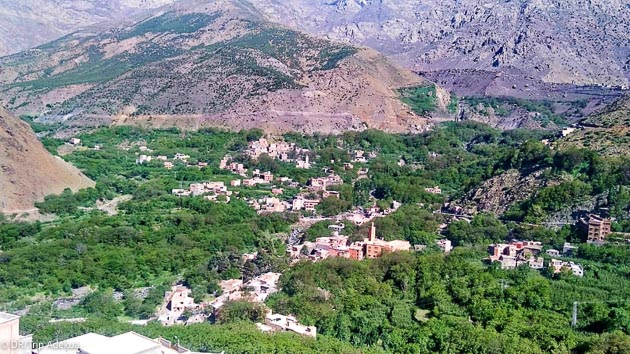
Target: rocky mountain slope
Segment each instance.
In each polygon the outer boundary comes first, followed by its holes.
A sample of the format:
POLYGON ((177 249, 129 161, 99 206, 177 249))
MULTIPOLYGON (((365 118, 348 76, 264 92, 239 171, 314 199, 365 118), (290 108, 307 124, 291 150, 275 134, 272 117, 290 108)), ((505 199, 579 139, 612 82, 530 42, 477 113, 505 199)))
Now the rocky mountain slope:
MULTIPOLYGON (((601 156, 612 157, 627 157, 630 153, 630 96, 624 96, 604 109, 592 114, 574 127, 567 128, 563 132, 564 136, 556 138, 551 143, 553 149, 558 150, 584 148, 595 151, 601 156)), ((511 169, 485 181, 458 200, 453 201, 453 206, 460 206, 470 213, 483 212, 502 215, 514 204, 531 198, 544 188, 556 185, 562 182, 563 178, 549 178, 548 169, 540 168, 535 168, 531 170, 521 170, 511 169)), ((574 205, 573 209, 569 208, 558 212, 551 220, 558 221, 565 221, 578 210, 593 210, 606 203, 606 197, 601 195, 582 201, 577 201, 584 205, 574 205)))
POLYGON ((601 111, 590 116, 581 122, 577 129, 556 142, 557 147, 562 149, 574 146, 586 148, 597 151, 600 155, 617 156, 628 156, 630 153, 630 95, 621 98, 601 111))
POLYGON ((34 202, 43 200, 45 195, 61 193, 65 188, 78 189, 92 186, 95 184, 74 167, 61 159, 50 154, 39 141, 31 129, 27 124, 0 108, 0 213, 17 213, 29 211, 33 208, 34 202))
POLYGON ((391 63, 383 56, 371 50, 323 40, 268 22, 250 3, 243 1, 189 1, 178 2, 136 22, 128 22, 104 31, 83 30, 34 49, 0 59, 0 97, 15 113, 41 115, 39 119, 62 120, 69 124, 145 124, 191 128, 218 126, 240 129, 257 126, 276 131, 292 130, 332 132, 370 127, 393 131, 424 130, 425 120, 413 114, 398 98, 396 88, 423 83, 420 77, 391 63))
POLYGON ((30 0, 26 1, 0 0, 0 56, 16 53, 45 43, 73 32, 80 28, 106 21, 121 19, 134 14, 140 13, 144 10, 154 8, 171 3, 175 0, 30 0))
MULTIPOLYGON (((539 80, 550 83, 621 85, 628 86, 630 75, 630 7, 625 0, 594 1, 558 0, 486 0, 428 0, 424 1, 404 0, 294 0, 290 1, 272 0, 252 0, 256 5, 274 19, 310 32, 331 38, 369 46, 395 58, 400 62, 418 71, 437 71, 455 69, 497 72, 509 72, 518 68, 520 79, 539 80)), ((510 90, 517 80, 502 89, 510 90)))
POLYGON ((463 207, 467 213, 473 214, 478 213, 490 213, 496 215, 502 215, 515 203, 531 198, 536 192, 545 187, 558 184, 558 181, 549 180, 545 175, 545 169, 540 169, 529 171, 521 171, 512 169, 487 180, 478 187, 472 190, 453 204, 463 207))

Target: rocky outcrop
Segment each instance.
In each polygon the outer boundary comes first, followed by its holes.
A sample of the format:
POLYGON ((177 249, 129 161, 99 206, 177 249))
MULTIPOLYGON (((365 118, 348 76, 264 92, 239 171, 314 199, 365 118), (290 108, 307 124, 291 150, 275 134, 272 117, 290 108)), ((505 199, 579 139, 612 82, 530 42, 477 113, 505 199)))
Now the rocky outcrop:
POLYGON ((554 180, 550 180, 545 174, 548 169, 540 169, 526 172, 513 169, 505 172, 485 181, 482 185, 466 194, 463 198, 452 204, 461 206, 469 213, 491 213, 499 216, 503 214, 514 204, 529 199, 538 191, 545 187, 556 185, 560 182, 554 180))

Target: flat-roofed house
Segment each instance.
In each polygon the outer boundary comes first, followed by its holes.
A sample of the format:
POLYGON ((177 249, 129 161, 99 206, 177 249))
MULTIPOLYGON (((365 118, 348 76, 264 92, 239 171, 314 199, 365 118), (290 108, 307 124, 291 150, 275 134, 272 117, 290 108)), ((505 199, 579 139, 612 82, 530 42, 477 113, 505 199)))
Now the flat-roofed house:
POLYGON ((45 346, 33 351, 35 354, 196 354, 178 344, 174 344, 160 337, 152 339, 131 331, 111 337, 93 333, 89 333, 45 346))
POLYGON ((20 333, 20 322, 19 324, 20 317, 9 313, 0 312, 0 354, 31 354, 32 336, 21 336, 20 333))

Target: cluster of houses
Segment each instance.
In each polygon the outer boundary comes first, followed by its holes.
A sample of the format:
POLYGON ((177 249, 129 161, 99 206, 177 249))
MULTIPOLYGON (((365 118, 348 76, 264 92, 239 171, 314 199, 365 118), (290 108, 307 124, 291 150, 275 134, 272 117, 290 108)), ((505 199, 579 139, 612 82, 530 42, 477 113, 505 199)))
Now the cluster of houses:
POLYGON ((294 143, 288 143, 284 141, 278 141, 272 142, 263 137, 256 141, 250 142, 246 151, 245 154, 254 159, 256 159, 265 154, 272 158, 285 162, 296 162, 295 168, 310 169, 311 165, 309 158, 310 151, 299 147, 294 143))
MULTIPOLYGON (((191 296, 191 290, 181 285, 174 286, 171 290, 165 293, 164 302, 160 310, 158 319, 162 325, 167 326, 183 324, 203 323, 211 317, 216 318, 225 304, 232 301, 244 301, 263 304, 270 295, 278 291, 278 284, 281 274, 269 272, 245 282, 241 279, 232 279, 220 281, 221 295, 210 301, 197 304, 191 296), (187 311, 190 316, 183 316, 187 311)), ((266 309, 264 323, 257 323, 258 328, 265 332, 280 331, 289 331, 308 336, 315 337, 317 331, 315 327, 301 325, 295 317, 290 315, 274 314, 270 309, 266 309)))
MULTIPOLYGON (((284 212, 289 210, 294 211, 300 211, 315 212, 317 205, 321 204, 321 198, 313 196, 313 192, 321 192, 321 197, 326 198, 330 197, 339 198, 339 192, 326 190, 326 186, 334 186, 343 184, 342 178, 332 172, 329 176, 318 178, 311 178, 308 183, 309 193, 300 193, 291 200, 283 201, 276 196, 282 195, 285 191, 281 188, 272 188, 271 193, 275 196, 271 196, 247 201, 252 207, 260 213, 284 212)), ((252 185, 272 182, 274 177, 270 172, 262 172, 255 170, 253 179, 247 180, 243 180, 243 184, 248 186, 252 185)), ((289 178, 285 177, 281 177, 276 180, 295 188, 300 186, 298 182, 294 182, 289 178)))
POLYGON ((305 242, 304 244, 291 246, 287 251, 292 259, 296 260, 305 258, 313 261, 317 261, 332 257, 338 257, 358 260, 378 258, 386 253, 402 251, 409 251, 411 247, 409 241, 400 240, 386 241, 376 237, 376 229, 374 223, 372 223, 368 233, 368 237, 360 241, 356 241, 349 245, 348 237, 339 235, 339 231, 343 228, 343 224, 329 226, 334 230, 332 236, 328 237, 318 237, 315 242, 305 242))
MULTIPOLYGON (((525 241, 515 240, 507 244, 502 243, 496 244, 492 244, 488 247, 489 257, 486 259, 491 262, 499 262, 502 269, 514 269, 522 265, 526 265, 532 269, 539 270, 545 268, 545 262, 544 258, 540 256, 544 245, 540 242, 534 241, 525 241)), ((568 269, 576 276, 583 276, 583 267, 573 262, 567 262, 555 259, 551 259, 549 265, 553 270, 554 273, 559 273, 564 269, 568 269)), ((564 254, 567 255, 575 251, 576 247, 566 242, 563 249, 564 254)), ((546 253, 551 257, 560 256, 559 251, 550 248, 546 253)))
POLYGON ((363 150, 354 150, 353 153, 353 157, 352 162, 359 163, 367 163, 369 159, 372 159, 377 157, 377 153, 373 151, 368 153, 368 154, 363 150))
POLYGON ((201 169, 208 166, 208 162, 198 162, 197 164, 191 165, 189 163, 190 156, 182 153, 177 153, 171 158, 165 155, 161 155, 155 156, 147 154, 153 151, 145 146, 140 146, 139 149, 142 154, 139 154, 136 160, 136 164, 144 164, 149 163, 155 160, 162 162, 165 169, 170 170, 174 168, 176 162, 178 161, 184 164, 189 167, 196 167, 201 169))
POLYGON ((384 217, 398 210, 402 204, 396 201, 393 201, 390 207, 383 210, 375 204, 369 208, 365 208, 359 207, 348 213, 343 215, 346 220, 350 221, 359 226, 364 224, 377 217, 384 217))
POLYGON ((278 281, 280 277, 281 273, 265 273, 244 283, 242 279, 233 279, 221 281, 220 286, 222 291, 221 295, 209 302, 195 303, 194 299, 191 295, 191 290, 185 286, 181 285, 177 285, 165 293, 164 302, 158 314, 158 320, 162 325, 167 326, 178 324, 188 324, 199 323, 207 321, 210 316, 216 316, 219 310, 229 301, 236 301, 240 300, 259 303, 263 303, 268 296, 278 291, 278 281), (186 318, 182 316, 187 311, 192 315, 186 318))
POLYGON ((219 196, 223 196, 225 197, 224 201, 229 203, 232 192, 227 189, 224 182, 217 181, 219 182, 214 182, 194 183, 189 186, 189 189, 173 189, 171 194, 182 197, 193 196, 200 196, 205 195, 205 198, 212 201, 217 201, 219 196))
MULTIPOLYGON (((318 198, 310 199, 302 195, 298 195, 293 199, 289 201, 284 201, 274 196, 271 196, 247 201, 250 206, 260 214, 263 213, 279 213, 287 211, 299 211, 303 210, 309 212, 315 212, 317 206, 322 201, 318 198)), ((272 189, 272 194, 281 194, 281 189, 272 189)))
POLYGON ((330 173, 327 177, 310 178, 308 182, 309 189, 316 191, 324 191, 328 188, 326 187, 342 185, 344 183, 342 178, 338 175, 334 173, 330 173))
POLYGON ((229 301, 246 301, 260 303, 264 303, 268 296, 279 291, 278 284, 281 273, 266 273, 254 278, 249 281, 244 283, 242 279, 233 279, 221 281, 219 284, 222 290, 222 294, 207 304, 212 308, 215 316, 222 306, 229 301))
POLYGON ((228 170, 235 174, 241 175, 247 178, 246 174, 248 170, 246 169, 242 163, 233 162, 230 156, 225 156, 224 158, 220 160, 219 167, 222 170, 228 170))
POLYGON ((243 179, 242 184, 245 186, 249 187, 253 187, 259 184, 268 184, 272 182, 274 178, 274 175, 270 172, 269 171, 263 172, 259 171, 261 170, 255 169, 252 174, 252 178, 249 178, 243 179))

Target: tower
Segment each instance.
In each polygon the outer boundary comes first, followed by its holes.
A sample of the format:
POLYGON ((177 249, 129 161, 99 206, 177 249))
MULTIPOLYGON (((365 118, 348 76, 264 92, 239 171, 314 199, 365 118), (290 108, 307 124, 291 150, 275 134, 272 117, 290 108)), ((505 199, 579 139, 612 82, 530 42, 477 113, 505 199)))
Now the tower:
POLYGON ((368 234, 368 238, 370 242, 374 242, 376 239, 376 229, 374 223, 375 222, 371 222, 371 224, 370 229, 368 234))

